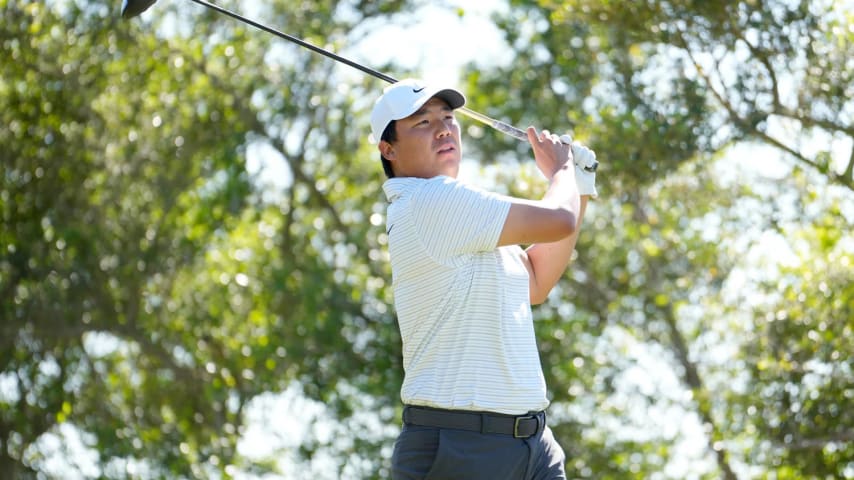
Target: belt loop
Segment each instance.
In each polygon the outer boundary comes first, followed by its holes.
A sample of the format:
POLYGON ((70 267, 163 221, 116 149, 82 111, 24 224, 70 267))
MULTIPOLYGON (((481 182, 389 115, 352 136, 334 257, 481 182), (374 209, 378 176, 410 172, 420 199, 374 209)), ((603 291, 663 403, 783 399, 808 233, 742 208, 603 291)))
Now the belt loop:
POLYGON ((484 413, 480 413, 480 433, 483 434, 488 433, 487 430, 488 416, 484 413))

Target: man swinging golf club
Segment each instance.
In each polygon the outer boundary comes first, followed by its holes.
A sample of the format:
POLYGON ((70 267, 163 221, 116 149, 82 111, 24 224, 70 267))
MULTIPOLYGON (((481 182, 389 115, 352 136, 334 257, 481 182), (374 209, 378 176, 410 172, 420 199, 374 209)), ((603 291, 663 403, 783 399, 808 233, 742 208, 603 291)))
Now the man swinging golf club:
POLYGON ((433 87, 411 78, 389 86, 374 104, 370 123, 388 179, 383 187, 388 199, 387 224, 396 310, 403 344, 404 380, 401 395, 404 405, 402 430, 395 444, 392 459, 392 479, 565 479, 565 455, 546 424, 547 393, 534 335, 531 305, 543 302, 569 264, 588 197, 596 196, 595 173, 576 166, 594 163, 596 154, 582 145, 565 143, 556 135, 530 127, 526 131, 538 168, 550 183, 542 200, 519 199, 492 193, 457 180, 462 151, 460 128, 453 111, 465 104, 465 97, 455 89, 433 87))

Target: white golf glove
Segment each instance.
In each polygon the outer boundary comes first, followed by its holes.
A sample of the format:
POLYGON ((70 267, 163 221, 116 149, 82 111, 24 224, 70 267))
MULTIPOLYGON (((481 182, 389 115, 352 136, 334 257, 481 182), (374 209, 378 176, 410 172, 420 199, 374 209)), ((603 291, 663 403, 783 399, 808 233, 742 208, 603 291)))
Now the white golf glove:
POLYGON ((595 152, 578 142, 572 142, 571 148, 574 159, 576 172, 576 182, 580 195, 588 195, 595 199, 599 196, 595 185, 595 177, 596 179, 595 169, 588 169, 597 164, 595 152))
POLYGON ((579 142, 573 141, 571 135, 565 134, 560 136, 560 140, 566 144, 570 144, 574 160, 576 171, 576 182, 580 195, 588 195, 595 199, 599 196, 595 185, 595 172, 598 165, 595 152, 583 145, 579 142))

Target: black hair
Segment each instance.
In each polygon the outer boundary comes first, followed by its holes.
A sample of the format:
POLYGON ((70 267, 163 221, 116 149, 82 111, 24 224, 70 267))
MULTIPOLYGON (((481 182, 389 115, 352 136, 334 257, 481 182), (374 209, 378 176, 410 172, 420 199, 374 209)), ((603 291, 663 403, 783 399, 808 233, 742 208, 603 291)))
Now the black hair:
MULTIPOLYGON (((396 130, 395 126, 397 121, 393 120, 387 125, 381 136, 381 140, 391 143, 397 140, 396 130)), ((381 154, 381 160, 384 172, 388 178, 394 178, 395 176, 392 167, 391 162, 388 160, 381 154)))

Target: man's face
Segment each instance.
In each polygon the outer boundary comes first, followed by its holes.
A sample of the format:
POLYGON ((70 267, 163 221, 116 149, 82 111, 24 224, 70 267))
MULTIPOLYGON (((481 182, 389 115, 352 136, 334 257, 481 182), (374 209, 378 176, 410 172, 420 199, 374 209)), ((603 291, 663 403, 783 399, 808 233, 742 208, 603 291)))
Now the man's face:
POLYGON ((392 143, 381 141, 379 147, 384 157, 391 162, 396 177, 412 177, 429 178, 439 175, 444 175, 454 178, 458 175, 461 158, 460 128, 453 111, 443 99, 433 97, 417 111, 408 117, 395 122, 397 140, 392 143))

